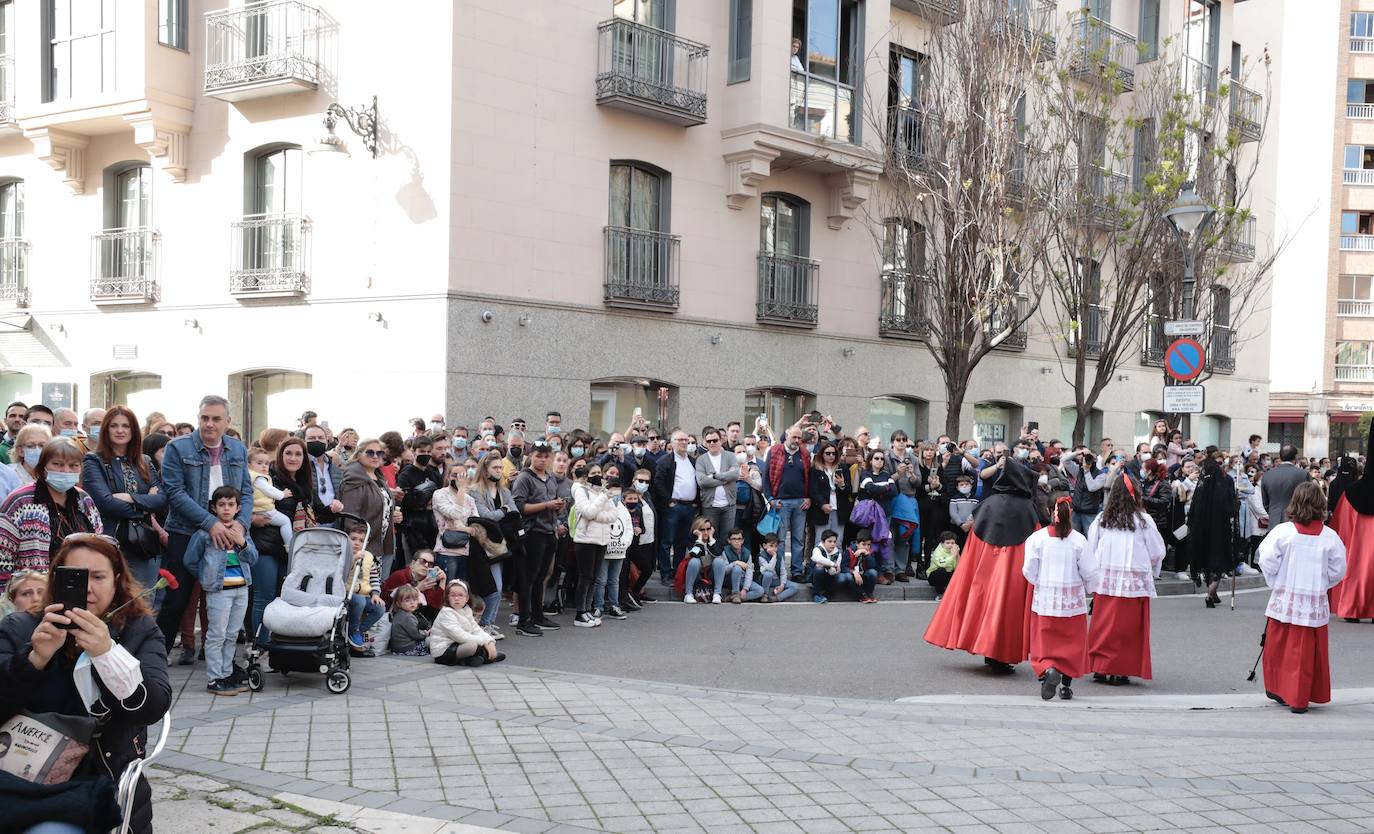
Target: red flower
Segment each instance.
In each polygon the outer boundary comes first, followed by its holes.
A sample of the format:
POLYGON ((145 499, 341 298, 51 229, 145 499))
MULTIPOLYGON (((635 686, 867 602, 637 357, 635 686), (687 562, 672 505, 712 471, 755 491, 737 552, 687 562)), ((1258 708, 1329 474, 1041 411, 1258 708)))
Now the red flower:
POLYGON ((168 588, 175 590, 179 588, 179 582, 171 572, 165 569, 159 569, 159 577, 165 582, 168 588))

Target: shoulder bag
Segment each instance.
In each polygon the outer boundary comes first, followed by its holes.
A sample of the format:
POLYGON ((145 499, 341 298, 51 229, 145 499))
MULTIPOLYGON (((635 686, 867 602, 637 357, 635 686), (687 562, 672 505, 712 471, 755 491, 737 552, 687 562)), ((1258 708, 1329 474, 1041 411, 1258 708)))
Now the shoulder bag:
MULTIPOLYGON (((127 556, 145 560, 160 556, 161 544, 160 538, 151 523, 147 513, 141 513, 137 519, 122 519, 117 522, 114 533, 115 538, 127 556)), ((112 493, 126 492, 125 484, 116 483, 111 464, 103 463, 108 485, 112 493)))

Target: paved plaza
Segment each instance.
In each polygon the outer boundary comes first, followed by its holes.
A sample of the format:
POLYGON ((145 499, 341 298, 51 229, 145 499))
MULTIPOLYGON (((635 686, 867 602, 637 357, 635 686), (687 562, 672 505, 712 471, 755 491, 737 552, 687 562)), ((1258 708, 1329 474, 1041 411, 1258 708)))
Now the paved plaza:
POLYGON ((933 603, 707 606, 656 604, 622 622, 503 642, 512 658, 500 666, 452 669, 415 659, 381 658, 356 662, 353 688, 344 696, 328 695, 319 676, 270 675, 262 693, 220 699, 205 694, 203 668, 173 667, 175 731, 156 778, 158 831, 246 830, 446 832, 505 831, 825 832, 862 831, 1105 832, 1159 830, 1255 832, 1374 832, 1374 625, 1331 624, 1335 703, 1299 717, 1268 704, 1258 683, 1246 684, 1265 594, 1241 593, 1237 611, 1205 611, 1197 596, 1161 598, 1154 606, 1155 682, 1116 689, 1081 682, 1074 702, 1040 702, 1026 663, 1009 677, 992 677, 974 658, 917 644, 933 603))

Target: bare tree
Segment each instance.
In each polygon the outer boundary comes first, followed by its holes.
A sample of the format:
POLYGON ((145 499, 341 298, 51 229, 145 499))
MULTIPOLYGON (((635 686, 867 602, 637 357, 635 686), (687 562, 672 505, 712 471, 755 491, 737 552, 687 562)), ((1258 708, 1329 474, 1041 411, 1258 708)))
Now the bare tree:
POLYGON ((1052 57, 1053 2, 1014 3, 974 0, 964 4, 963 18, 935 30, 922 46, 923 58, 881 60, 881 74, 890 82, 888 99, 866 107, 865 116, 871 135, 881 136, 887 175, 865 209, 883 264, 882 333, 921 339, 942 375, 948 407, 944 432, 957 437, 961 411, 974 369, 994 349, 1025 349, 1028 326, 1046 280, 1045 208, 1029 198, 1028 149, 1023 133, 1022 103, 1040 62, 1052 57))

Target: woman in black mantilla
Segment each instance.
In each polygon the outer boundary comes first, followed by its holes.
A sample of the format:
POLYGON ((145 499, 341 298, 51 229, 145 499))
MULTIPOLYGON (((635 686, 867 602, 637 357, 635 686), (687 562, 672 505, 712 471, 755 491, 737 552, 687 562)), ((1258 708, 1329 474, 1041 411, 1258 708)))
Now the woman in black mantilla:
POLYGON ((1238 511, 1237 497, 1234 482, 1213 458, 1206 458, 1203 463, 1199 483, 1193 495, 1188 514, 1188 530, 1187 539, 1195 585, 1205 580, 1207 587, 1206 607, 1213 608, 1221 601, 1216 590, 1223 575, 1237 566, 1233 546, 1233 523, 1238 511))

